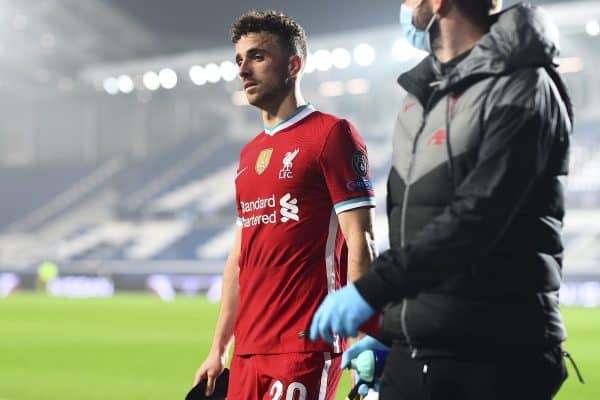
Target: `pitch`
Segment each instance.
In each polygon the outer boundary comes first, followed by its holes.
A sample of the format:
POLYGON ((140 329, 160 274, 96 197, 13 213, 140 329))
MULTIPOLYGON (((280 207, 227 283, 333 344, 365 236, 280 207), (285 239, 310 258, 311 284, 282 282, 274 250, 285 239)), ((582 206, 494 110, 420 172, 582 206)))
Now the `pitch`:
MULTIPOLYGON (((51 298, 41 294, 18 293, 0 301, 0 400, 151 400, 182 399, 191 385, 194 372, 209 349, 218 306, 200 297, 189 298, 179 297, 175 301, 166 303, 148 294, 121 294, 109 299, 74 300, 51 298)), ((563 310, 570 338, 565 347, 575 358, 586 380, 586 385, 579 384, 572 367, 568 365, 570 377, 561 390, 557 400, 595 400, 600 398, 600 309, 571 308, 563 310)), ((337 398, 342 400, 350 387, 349 376, 345 373, 337 398)))

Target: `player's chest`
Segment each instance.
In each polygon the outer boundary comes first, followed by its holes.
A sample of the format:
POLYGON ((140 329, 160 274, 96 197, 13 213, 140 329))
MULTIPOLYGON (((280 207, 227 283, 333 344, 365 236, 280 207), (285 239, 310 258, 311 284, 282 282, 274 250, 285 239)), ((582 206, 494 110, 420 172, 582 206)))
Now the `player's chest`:
POLYGON ((310 190, 322 182, 317 152, 311 147, 298 142, 266 141, 246 150, 241 156, 236 178, 236 184, 239 194, 259 194, 265 190, 272 191, 297 191, 310 190))

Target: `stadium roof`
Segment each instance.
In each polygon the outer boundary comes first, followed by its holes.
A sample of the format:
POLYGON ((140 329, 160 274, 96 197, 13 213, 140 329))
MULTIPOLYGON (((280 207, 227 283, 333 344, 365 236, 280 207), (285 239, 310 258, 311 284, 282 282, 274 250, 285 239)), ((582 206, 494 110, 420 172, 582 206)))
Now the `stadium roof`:
MULTIPOLYGON (((33 92, 44 90, 68 89, 76 85, 83 71, 91 68, 187 53, 223 48, 229 45, 228 28, 233 19, 249 9, 274 8, 290 14, 303 24, 310 36, 321 36, 332 33, 396 24, 400 0, 378 0, 368 4, 363 0, 303 0, 254 0, 250 2, 239 0, 223 0, 218 2, 195 0, 166 1, 162 0, 4 0, 0 17, 5 21, 0 30, 0 88, 9 89, 13 92, 33 92)), ((573 1, 545 0, 533 0, 533 4, 563 3, 571 5, 573 1)), ((505 6, 517 3, 513 0, 504 0, 505 6)))

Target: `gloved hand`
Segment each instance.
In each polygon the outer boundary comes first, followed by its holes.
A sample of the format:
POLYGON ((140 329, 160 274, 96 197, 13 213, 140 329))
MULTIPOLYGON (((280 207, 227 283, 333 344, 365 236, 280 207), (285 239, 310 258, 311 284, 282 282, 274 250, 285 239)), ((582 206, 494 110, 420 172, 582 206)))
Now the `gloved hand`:
POLYGON ((358 335, 358 328, 374 314, 374 310, 362 297, 353 284, 349 284, 344 287, 328 295, 318 309, 313 318, 310 329, 310 340, 316 340, 320 338, 330 343, 333 343, 333 333, 343 337, 349 337, 358 335))
POLYGON ((341 363, 342 369, 349 366, 353 369, 355 385, 349 394, 347 399, 353 399, 362 398, 369 394, 369 389, 373 389, 379 391, 380 380, 385 362, 389 353, 389 348, 370 336, 366 336, 344 352, 341 363))
MULTIPOLYGON (((366 336, 355 343, 344 352, 342 356, 341 364, 341 368, 346 368, 350 367, 354 369, 354 365, 350 365, 352 360, 358 359, 361 353, 371 350, 385 352, 389 352, 389 348, 385 345, 374 338, 370 336, 366 336)), ((372 380, 371 378, 366 380, 372 380)))
POLYGON ((358 397, 356 396, 360 396, 357 398, 361 398, 367 395, 369 390, 369 385, 360 379, 360 377, 357 371, 353 371, 353 377, 355 384, 351 391, 347 397, 349 399, 354 399, 358 397))
POLYGON ((378 399, 380 388, 381 375, 376 378, 370 383, 366 383, 361 380, 357 372, 353 370, 353 375, 355 384, 347 396, 347 400, 357 400, 378 399))

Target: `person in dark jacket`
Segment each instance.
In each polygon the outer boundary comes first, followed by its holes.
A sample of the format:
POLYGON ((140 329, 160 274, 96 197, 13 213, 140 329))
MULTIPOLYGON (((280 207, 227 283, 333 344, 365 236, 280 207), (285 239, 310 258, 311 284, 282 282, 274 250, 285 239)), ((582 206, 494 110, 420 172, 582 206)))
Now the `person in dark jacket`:
POLYGON ((573 119, 570 99, 553 62, 558 53, 558 31, 542 9, 521 4, 490 16, 497 3, 492 0, 407 0, 401 13, 406 39, 415 46, 433 52, 414 68, 399 77, 398 82, 408 93, 400 107, 393 139, 393 165, 389 174, 387 206, 391 248, 376 259, 369 273, 351 285, 326 297, 311 324, 311 338, 330 338, 332 333, 351 337, 371 323, 377 311, 384 310, 382 330, 378 338, 391 347, 381 383, 381 399, 551 399, 567 376, 561 344, 567 338, 558 303, 563 257, 561 230, 564 213, 562 178, 568 171, 569 141, 573 119))

